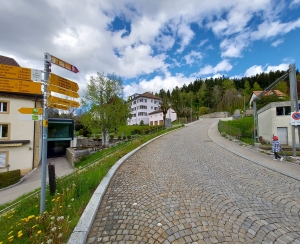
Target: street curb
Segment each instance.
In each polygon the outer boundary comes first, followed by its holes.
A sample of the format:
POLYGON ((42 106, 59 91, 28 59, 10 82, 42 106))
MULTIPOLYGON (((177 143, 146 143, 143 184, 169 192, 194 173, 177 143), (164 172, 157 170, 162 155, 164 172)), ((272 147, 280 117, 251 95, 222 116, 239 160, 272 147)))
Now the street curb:
POLYGON ((102 180, 97 188, 93 194, 89 202, 81 216, 69 239, 67 243, 70 244, 82 244, 86 243, 87 237, 89 233, 97 213, 99 207, 103 197, 111 180, 115 173, 122 164, 126 160, 133 155, 138 151, 153 141, 167 134, 171 133, 180 129, 185 128, 180 126, 180 128, 167 132, 161 135, 154 138, 138 147, 124 156, 115 163, 108 172, 106 176, 102 180))
POLYGON ((235 154, 252 162, 264 167, 287 176, 300 181, 300 177, 290 174, 287 173, 283 171, 276 169, 265 164, 261 163, 257 161, 247 157, 228 148, 220 144, 211 137, 210 133, 211 127, 218 123, 219 122, 216 122, 211 125, 208 131, 208 135, 213 142, 214 142, 224 149, 231 152, 235 154))

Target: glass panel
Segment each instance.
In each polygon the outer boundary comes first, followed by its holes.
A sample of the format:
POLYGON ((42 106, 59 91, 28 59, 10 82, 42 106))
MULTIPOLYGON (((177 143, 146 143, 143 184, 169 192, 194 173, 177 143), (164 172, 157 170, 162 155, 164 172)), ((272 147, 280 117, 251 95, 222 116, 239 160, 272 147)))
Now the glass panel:
POLYGON ((3 104, 3 110, 1 111, 6 112, 7 112, 7 103, 5 101, 3 104))
POLYGON ((6 165, 6 153, 1 153, 0 151, 0 168, 3 167, 7 166, 6 165))
POLYGON ((281 116, 284 115, 283 107, 276 107, 276 114, 277 116, 281 116))
POLYGON ((285 107, 285 115, 291 115, 291 108, 292 107, 289 106, 285 107))
POLYGON ((3 138, 8 137, 8 125, 0 125, 1 129, 0 132, 1 130, 1 136, 0 137, 3 138))
POLYGON ((72 131, 71 133, 72 125, 68 124, 49 124, 48 131, 48 137, 51 138, 71 138, 72 136, 72 131))

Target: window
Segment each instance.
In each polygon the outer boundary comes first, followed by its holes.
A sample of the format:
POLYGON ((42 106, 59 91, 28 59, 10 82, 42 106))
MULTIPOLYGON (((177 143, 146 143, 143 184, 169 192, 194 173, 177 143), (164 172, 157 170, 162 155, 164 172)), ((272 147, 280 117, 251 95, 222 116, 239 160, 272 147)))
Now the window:
POLYGON ((133 104, 136 104, 136 101, 134 101, 133 104))
POLYGON ((157 107, 154 107, 154 110, 157 110, 157 107))
POLYGON ((9 126, 8 124, 0 124, 0 138, 2 139, 6 139, 8 138, 9 126))
POLYGON ((9 112, 8 111, 8 102, 4 101, 0 101, 0 112, 5 113, 9 112))
POLYGON ((0 168, 4 168, 7 167, 8 163, 8 152, 2 151, 0 151, 0 168))
POLYGON ((151 100, 151 103, 153 103, 153 100, 151 100))
POLYGON ((291 115, 291 108, 290 106, 286 106, 284 107, 276 107, 276 115, 278 116, 291 115))
POLYGON ((147 99, 144 99, 144 102, 147 103, 147 99))
POLYGON ((147 106, 142 105, 141 104, 140 109, 147 109, 147 106))

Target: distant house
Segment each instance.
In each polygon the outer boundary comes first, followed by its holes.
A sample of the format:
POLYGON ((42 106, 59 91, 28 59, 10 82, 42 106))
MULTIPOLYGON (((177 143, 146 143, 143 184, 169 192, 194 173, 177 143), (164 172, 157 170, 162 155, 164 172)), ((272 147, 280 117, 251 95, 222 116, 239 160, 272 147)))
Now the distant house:
MULTIPOLYGON (((18 111, 21 107, 34 108, 41 108, 43 103, 43 98, 42 94, 29 94, 1 91, 0 91, 0 172, 19 169, 21 170, 21 174, 25 174, 34 168, 38 166, 41 158, 41 153, 39 145, 41 145, 41 126, 39 121, 23 120, 19 118, 20 113, 18 111)), ((14 59, 0 55, 0 64, 15 66, 20 66, 14 59)))
POLYGON ((141 120, 142 122, 143 120, 144 124, 149 124, 149 113, 160 110, 159 109, 159 103, 161 100, 160 98, 156 96, 149 92, 146 92, 142 94, 134 94, 129 97, 129 102, 131 106, 131 112, 132 118, 127 120, 127 124, 130 125, 140 124, 141 120))
MULTIPOLYGON (((283 96, 287 96, 285 94, 278 90, 269 90, 271 91, 267 91, 264 95, 265 96, 269 96, 274 94, 274 93, 280 98, 285 97, 283 96)), ((251 97, 250 95, 249 104, 250 108, 251 108, 253 100, 254 100, 254 98, 258 97, 262 91, 253 91, 251 97)))
MULTIPOLYGON (((149 124, 150 126, 159 125, 163 125, 164 123, 163 118, 163 114, 162 110, 159 110, 149 113, 149 124)), ((171 122, 175 121, 177 119, 177 115, 173 109, 171 108, 167 111, 166 118, 166 119, 171 118, 171 122)))

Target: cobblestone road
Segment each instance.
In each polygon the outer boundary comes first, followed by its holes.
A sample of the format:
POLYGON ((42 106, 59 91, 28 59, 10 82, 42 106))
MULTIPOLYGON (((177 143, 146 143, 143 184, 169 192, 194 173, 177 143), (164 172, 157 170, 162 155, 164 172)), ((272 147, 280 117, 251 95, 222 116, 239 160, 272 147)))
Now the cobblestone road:
POLYGON ((288 177, 265 168, 235 155, 223 149, 209 139, 207 132, 211 124, 206 120, 169 134, 158 139, 148 145, 126 161, 119 169, 110 184, 101 204, 86 243, 208 243, 300 243, 300 182, 288 177))

